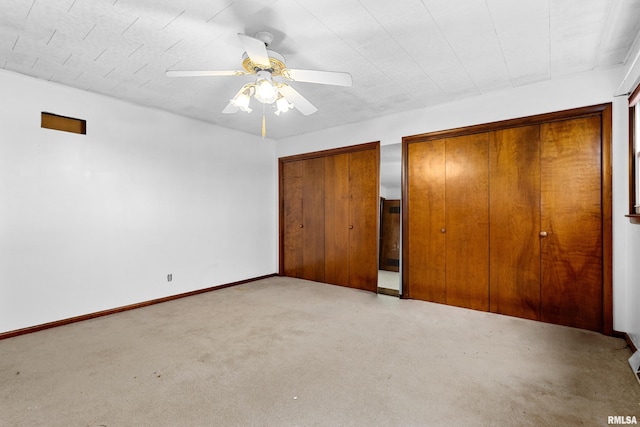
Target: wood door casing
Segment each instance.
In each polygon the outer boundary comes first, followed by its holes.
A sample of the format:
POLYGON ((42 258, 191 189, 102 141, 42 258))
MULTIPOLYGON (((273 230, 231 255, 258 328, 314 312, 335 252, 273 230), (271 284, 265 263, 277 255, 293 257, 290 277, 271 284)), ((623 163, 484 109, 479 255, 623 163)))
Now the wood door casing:
POLYGON ((541 125, 541 153, 542 229, 548 235, 541 240, 542 273, 541 296, 543 321, 598 331, 603 329, 603 237, 601 116, 593 116, 569 120, 559 121, 541 125))
POLYGON ((349 286, 349 221, 350 212, 349 205, 349 154, 340 154, 325 157, 325 189, 326 193, 325 210, 325 282, 343 286, 349 286))
POLYGON ((445 225, 445 140, 441 139, 422 143, 409 144, 406 148, 406 168, 407 172, 406 187, 406 209, 407 223, 405 229, 409 231, 405 234, 404 241, 409 254, 402 259, 405 266, 406 282, 403 287, 405 297, 441 303, 446 303, 445 270, 445 234, 441 232, 445 225))
POLYGON ((380 270, 399 272, 400 250, 400 200, 387 200, 381 199, 380 230, 379 267, 380 270))
POLYGON ((489 272, 489 206, 488 133, 482 133, 446 139, 445 226, 446 230, 445 261, 446 304, 489 311, 489 290, 488 286, 489 272))
POLYGON ((349 210, 350 208, 348 233, 349 239, 349 286, 360 289, 376 292, 378 279, 377 257, 378 239, 379 161, 379 150, 363 150, 349 153, 349 187, 350 191, 349 210))
POLYGON ((540 158, 539 124, 496 131, 490 134, 490 244, 490 311, 503 314, 536 320, 540 319, 540 158))

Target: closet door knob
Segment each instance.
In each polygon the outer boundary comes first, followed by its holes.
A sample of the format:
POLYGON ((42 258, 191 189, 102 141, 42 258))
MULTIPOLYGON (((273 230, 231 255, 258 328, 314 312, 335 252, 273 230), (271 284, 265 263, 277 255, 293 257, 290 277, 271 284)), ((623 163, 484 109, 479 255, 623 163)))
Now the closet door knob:
POLYGON ((548 235, 549 234, 545 231, 542 231, 538 234, 540 234, 540 237, 547 237, 548 235))
POLYGON ((349 229, 353 229, 353 225, 349 225, 349 229))
POLYGON ((446 233, 446 228, 441 228, 441 233, 446 233))
POLYGON ((300 223, 299 228, 303 228, 303 224, 301 224, 300 223))

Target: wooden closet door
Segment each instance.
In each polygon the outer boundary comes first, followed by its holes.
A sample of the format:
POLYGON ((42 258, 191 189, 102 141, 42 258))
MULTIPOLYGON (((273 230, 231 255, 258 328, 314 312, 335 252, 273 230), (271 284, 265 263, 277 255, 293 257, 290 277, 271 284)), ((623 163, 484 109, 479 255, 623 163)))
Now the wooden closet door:
POLYGON ((282 169, 283 233, 283 273, 285 276, 301 278, 303 275, 303 222, 303 187, 304 161, 283 162, 282 169))
POLYGON ((317 281, 324 281, 325 275, 325 241, 324 236, 325 228, 325 171, 324 158, 315 158, 303 161, 304 167, 303 174, 302 193, 303 217, 302 254, 303 261, 301 278, 317 281))
POLYGON ((541 316, 543 321, 598 331, 603 329, 603 267, 602 202, 601 198, 602 174, 601 116, 559 121, 541 125, 541 154, 542 225, 541 230, 548 235, 541 238, 542 252, 541 316))
POLYGON ((350 279, 349 244, 349 236, 350 212, 349 205, 350 201, 349 178, 349 154, 344 154, 328 156, 325 159, 325 277, 325 282, 343 286, 349 286, 350 279))
POLYGON ((445 251, 446 263, 445 268, 446 304, 487 311, 489 310, 489 207, 488 132, 446 139, 446 192, 445 196, 446 240, 445 251))
POLYGON ((378 256, 378 212, 379 190, 379 150, 364 150, 349 153, 349 187, 350 191, 349 218, 349 286, 355 288, 377 292, 378 270, 377 266, 378 256))
POLYGON ((540 319, 540 157, 539 125, 496 130, 490 134, 490 311, 503 314, 536 320, 540 319))
POLYGON ((441 303, 446 303, 445 266, 445 235, 442 231, 445 225, 445 139, 431 141, 411 143, 406 147, 407 193, 407 231, 405 235, 408 255, 402 262, 407 266, 406 279, 406 297, 441 303))

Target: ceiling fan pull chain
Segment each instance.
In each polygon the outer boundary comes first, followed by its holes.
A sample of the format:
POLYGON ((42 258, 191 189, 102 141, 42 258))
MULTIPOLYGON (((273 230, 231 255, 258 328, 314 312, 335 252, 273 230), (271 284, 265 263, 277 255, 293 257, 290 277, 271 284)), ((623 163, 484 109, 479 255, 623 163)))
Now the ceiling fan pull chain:
POLYGON ((261 104, 263 105, 262 124, 262 138, 264 139, 266 136, 266 127, 265 108, 265 104, 261 104))

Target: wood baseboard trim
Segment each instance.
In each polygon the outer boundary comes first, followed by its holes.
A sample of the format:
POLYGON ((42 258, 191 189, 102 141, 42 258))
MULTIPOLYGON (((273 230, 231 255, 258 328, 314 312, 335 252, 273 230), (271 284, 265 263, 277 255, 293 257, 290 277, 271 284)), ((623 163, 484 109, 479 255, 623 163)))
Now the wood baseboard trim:
POLYGON ((613 334, 613 336, 619 338, 624 339, 630 349, 631 349, 632 353, 634 353, 638 351, 638 349, 631 339, 629 335, 625 332, 615 331, 614 329, 613 334))
POLYGON ((174 295, 151 300, 120 307, 87 314, 33 326, 6 332, 0 333, 0 340, 2 340, 14 337, 74 323, 131 310, 196 295, 239 285, 272 277, 277 276, 276 273, 271 274, 216 286, 174 295))

